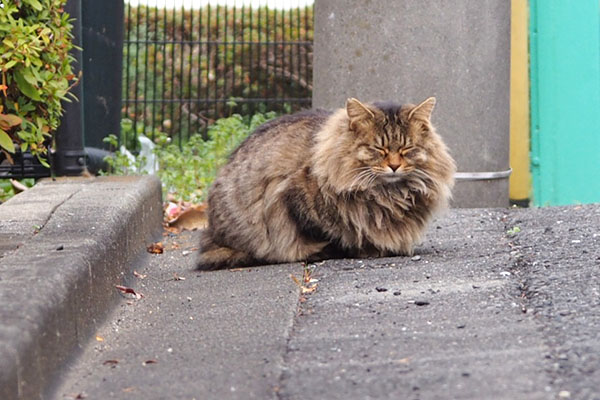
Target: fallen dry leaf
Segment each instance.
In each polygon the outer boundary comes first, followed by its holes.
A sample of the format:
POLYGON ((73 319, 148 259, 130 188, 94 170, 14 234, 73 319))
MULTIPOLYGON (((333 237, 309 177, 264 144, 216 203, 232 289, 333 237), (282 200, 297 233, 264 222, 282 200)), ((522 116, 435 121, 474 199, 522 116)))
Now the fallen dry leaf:
POLYGON ((129 287, 127 287, 120 285, 115 285, 115 289, 116 288, 122 292, 127 294, 131 294, 138 300, 145 296, 142 294, 137 292, 133 289, 129 287))
POLYGON ((176 273, 173 273, 173 280, 177 281, 181 281, 187 279, 184 277, 180 276, 176 273))
POLYGON ((156 242, 147 247, 147 251, 150 253, 155 254, 162 254, 164 251, 164 246, 162 242, 156 242))
POLYGON ((315 286, 308 287, 304 286, 301 287, 301 293, 304 294, 309 294, 314 292, 317 288, 316 284, 315 286))
POLYGON ((304 282, 302 282, 292 274, 290 274, 291 279, 293 280, 296 285, 300 288, 301 292, 301 294, 309 294, 314 292, 317 288, 317 284, 315 283, 310 284, 310 280, 303 279, 304 282))
POLYGON ((292 273, 290 276, 292 280, 293 280, 296 285, 301 286, 302 286, 302 285, 299 280, 300 279, 296 278, 292 273))
POLYGON ((207 225, 206 205, 202 204, 203 205, 194 205, 182 211, 177 217, 173 219, 168 221, 168 225, 173 228, 177 229, 178 231, 187 230, 193 230, 205 228, 207 225))
POLYGON ((103 363, 103 365, 110 365, 114 367, 115 366, 119 363, 119 361, 114 359, 110 360, 105 360, 103 363))
POLYGON ((154 364, 158 363, 158 361, 153 359, 152 359, 145 361, 141 364, 143 365, 154 364))
POLYGON ((145 274, 141 274, 134 270, 133 273, 134 276, 138 278, 142 279, 146 278, 147 275, 145 274))

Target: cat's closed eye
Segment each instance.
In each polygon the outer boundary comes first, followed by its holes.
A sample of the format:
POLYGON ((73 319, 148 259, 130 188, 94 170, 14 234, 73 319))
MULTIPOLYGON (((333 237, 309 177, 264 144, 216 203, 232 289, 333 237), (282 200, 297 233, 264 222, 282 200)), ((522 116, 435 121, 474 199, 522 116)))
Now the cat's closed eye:
POLYGON ((380 155, 385 156, 389 153, 389 151, 388 149, 377 146, 374 146, 373 149, 380 154, 380 155))
POLYGON ((409 159, 416 162, 424 162, 427 160, 427 156, 425 151, 417 147, 411 147, 401 151, 401 154, 404 158, 409 159))
POLYGON ((407 148, 400 150, 400 154, 404 157, 410 158, 415 156, 420 153, 420 150, 418 148, 414 147, 410 147, 408 148, 407 148))

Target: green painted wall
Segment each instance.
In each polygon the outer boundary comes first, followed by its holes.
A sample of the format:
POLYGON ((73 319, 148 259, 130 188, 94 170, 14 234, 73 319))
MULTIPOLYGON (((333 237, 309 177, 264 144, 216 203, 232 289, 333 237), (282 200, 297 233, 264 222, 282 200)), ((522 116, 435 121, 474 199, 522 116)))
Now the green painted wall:
POLYGON ((596 0, 530 0, 530 64, 531 86, 531 157, 534 186, 534 204, 538 206, 600 202, 600 2, 596 0))

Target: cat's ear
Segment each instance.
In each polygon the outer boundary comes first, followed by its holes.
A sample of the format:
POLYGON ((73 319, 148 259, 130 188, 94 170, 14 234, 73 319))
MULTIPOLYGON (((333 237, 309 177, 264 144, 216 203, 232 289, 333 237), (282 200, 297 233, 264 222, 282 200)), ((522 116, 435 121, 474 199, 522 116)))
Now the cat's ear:
POLYGON ((413 108, 408 115, 408 120, 415 119, 420 119, 428 121, 430 120, 433 109, 436 103, 435 97, 430 97, 413 108))
POLYGON ((373 124, 379 122, 383 117, 382 112, 353 98, 351 98, 346 101, 346 113, 348 115, 350 130, 357 132, 365 129, 369 129, 373 124))
POLYGON ((348 117, 352 120, 367 118, 374 118, 375 116, 368 106, 365 105, 358 100, 354 98, 348 98, 346 104, 346 110, 348 117))

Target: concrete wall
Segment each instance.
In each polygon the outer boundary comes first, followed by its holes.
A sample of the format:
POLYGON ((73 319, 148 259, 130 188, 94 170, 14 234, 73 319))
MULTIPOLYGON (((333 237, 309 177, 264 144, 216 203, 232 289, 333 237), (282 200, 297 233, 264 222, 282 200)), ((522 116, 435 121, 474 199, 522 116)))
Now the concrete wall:
MULTIPOLYGON (((347 97, 355 97, 363 101, 392 100, 402 103, 417 103, 430 96, 435 96, 438 101, 432 120, 449 146, 461 172, 489 172, 509 170, 509 98, 510 76, 510 2, 505 0, 456 1, 430 0, 316 0, 315 11, 314 76, 313 107, 334 108, 342 107, 347 97)), ((508 206, 508 179, 482 181, 458 181, 454 194, 454 205, 459 207, 508 206)))

